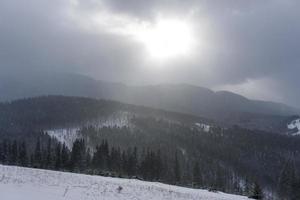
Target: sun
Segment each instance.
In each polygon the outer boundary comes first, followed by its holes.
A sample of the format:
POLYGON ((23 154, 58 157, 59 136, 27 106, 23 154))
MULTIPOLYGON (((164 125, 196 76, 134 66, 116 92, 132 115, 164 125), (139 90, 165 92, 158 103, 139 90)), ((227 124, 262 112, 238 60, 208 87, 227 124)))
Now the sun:
POLYGON ((165 19, 163 20, 158 20, 154 25, 148 26, 141 32, 140 31, 139 39, 144 43, 145 47, 151 58, 159 60, 168 60, 177 57, 187 55, 189 54, 192 48, 194 42, 194 38, 193 33, 191 27, 187 22, 179 20, 171 19, 165 19))

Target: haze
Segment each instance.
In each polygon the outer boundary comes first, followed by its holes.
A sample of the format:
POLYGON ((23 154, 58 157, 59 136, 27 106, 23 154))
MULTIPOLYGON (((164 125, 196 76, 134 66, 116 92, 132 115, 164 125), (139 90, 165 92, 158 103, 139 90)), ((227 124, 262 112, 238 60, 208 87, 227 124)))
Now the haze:
POLYGON ((299 10, 300 2, 296 0, 254 0, 250 1, 238 0, 219 1, 215 0, 158 1, 130 0, 125 1, 117 0, 29 0, 25 1, 15 0, 1 0, 0 5, 0 73, 9 72, 21 77, 23 72, 36 70, 75 73, 83 74, 101 80, 138 85, 169 83, 185 83, 212 88, 218 90, 227 90, 239 93, 250 98, 276 101, 299 107, 300 95, 298 91, 300 68, 300 15, 299 10), (166 44, 160 45, 167 40, 166 44), (177 29, 171 27, 182 27, 177 29))

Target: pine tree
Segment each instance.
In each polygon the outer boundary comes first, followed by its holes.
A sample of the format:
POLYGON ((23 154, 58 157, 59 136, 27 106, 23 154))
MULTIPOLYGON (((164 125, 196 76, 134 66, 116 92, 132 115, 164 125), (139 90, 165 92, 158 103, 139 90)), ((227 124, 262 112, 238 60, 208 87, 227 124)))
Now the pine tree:
POLYGON ((8 164, 9 160, 9 149, 7 140, 4 140, 2 143, 3 158, 3 164, 8 164))
POLYGON ((117 148, 112 147, 111 150, 110 161, 111 159, 111 167, 112 171, 117 172, 120 174, 122 170, 121 169, 122 167, 121 152, 120 148, 115 149, 117 148))
POLYGON ((194 165, 193 172, 193 183, 194 187, 198 188, 199 187, 202 185, 202 179, 200 170, 199 163, 197 160, 194 165))
POLYGON ((78 139, 73 143, 73 147, 71 152, 70 163, 70 168, 71 170, 76 172, 80 172, 84 170, 86 165, 86 150, 85 143, 83 139, 78 139))
POLYGON ((19 156, 18 160, 19 160, 21 166, 27 166, 28 164, 28 159, 27 152, 26 143, 24 142, 22 142, 20 146, 19 152, 19 156))
MULTIPOLYGON (((218 165, 215 170, 216 170, 215 173, 215 180, 214 189, 221 190, 219 191, 224 191, 225 189, 225 178, 224 176, 225 172, 222 167, 221 167, 218 165)), ((232 176, 234 177, 233 184, 233 189, 235 193, 239 193, 241 191, 239 191, 240 189, 239 184, 239 180, 238 180, 236 175, 232 176)))
POLYGON ((16 165, 17 163, 18 165, 18 147, 17 142, 15 139, 11 147, 11 160, 10 164, 16 165))
POLYGON ((107 170, 109 169, 110 162, 109 151, 109 146, 107 140, 105 140, 103 144, 102 150, 103 160, 104 161, 103 166, 104 169, 107 170))
POLYGON ((175 184, 179 184, 181 180, 181 175, 180 166, 178 158, 177 151, 175 154, 174 169, 174 180, 175 184))
POLYGON ((288 197, 292 196, 293 192, 293 185, 294 185, 296 181, 296 177, 295 166, 294 160, 290 159, 285 165, 280 175, 279 179, 278 190, 281 197, 288 197))
POLYGON ((35 149, 34 154, 34 159, 33 161, 34 167, 38 167, 38 168, 42 166, 42 151, 40 138, 38 138, 35 149))
POLYGON ((137 172, 137 165, 138 161, 137 154, 137 148, 135 147, 133 151, 132 153, 131 149, 128 149, 127 152, 127 156, 128 160, 127 161, 127 165, 126 170, 128 175, 131 176, 136 174, 137 172))
POLYGON ((92 162, 95 168, 101 171, 102 170, 106 169, 107 166, 109 161, 109 149, 107 141, 104 141, 104 139, 100 145, 101 146, 97 146, 93 156, 93 160, 92 162))
POLYGON ((58 170, 62 168, 62 156, 61 143, 57 144, 55 151, 55 169, 58 170))
POLYGON ((247 176, 245 180, 244 191, 244 195, 250 195, 251 189, 251 185, 248 177, 247 176))
POLYGON ((110 153, 111 151, 110 156, 110 169, 115 172, 119 171, 120 169, 118 165, 118 163, 120 160, 120 158, 117 151, 114 147, 112 147, 110 153))
POLYGON ((71 149, 70 164, 70 170, 73 171, 78 172, 79 170, 79 163, 81 154, 80 145, 80 140, 75 140, 73 144, 72 151, 71 149))
POLYGON ((61 154, 61 164, 62 168, 67 169, 71 168, 70 167, 69 163, 69 159, 70 155, 69 157, 69 152, 68 148, 64 142, 62 147, 61 154))
POLYGON ((28 162, 30 162, 29 166, 31 167, 35 167, 35 163, 34 154, 31 154, 30 157, 30 161, 28 162))
POLYGON ((45 162, 46 168, 47 168, 51 169, 53 165, 52 150, 51 138, 49 138, 48 141, 47 148, 46 163, 45 162))
POLYGON ((162 172, 163 172, 163 163, 161 157, 161 152, 159 149, 155 155, 154 162, 153 170, 154 168, 154 179, 159 180, 160 180, 162 172))
POLYGON ((47 149, 42 149, 42 160, 40 168, 44 169, 48 168, 47 163, 47 149))
POLYGON ((86 152, 86 164, 90 169, 92 159, 91 156, 91 151, 89 147, 86 152))
POLYGON ((251 193, 250 198, 261 200, 263 199, 263 194, 262 190, 257 182, 255 182, 253 187, 252 194, 251 193))
POLYGON ((121 163, 122 173, 124 174, 128 174, 128 169, 127 171, 128 167, 128 159, 125 151, 123 149, 121 156, 121 163))
POLYGON ((290 200, 299 200, 300 198, 300 178, 297 178, 292 186, 292 194, 290 198, 292 199, 290 200))
POLYGON ((3 145, 3 141, 0 145, 0 163, 2 164, 4 160, 4 156, 3 145))
POLYGON ((140 173, 145 180, 151 180, 149 181, 158 180, 160 177, 161 171, 163 167, 162 166, 162 162, 160 158, 160 154, 159 156, 152 151, 148 150, 147 151, 147 152, 143 159, 142 160, 140 166, 140 173))

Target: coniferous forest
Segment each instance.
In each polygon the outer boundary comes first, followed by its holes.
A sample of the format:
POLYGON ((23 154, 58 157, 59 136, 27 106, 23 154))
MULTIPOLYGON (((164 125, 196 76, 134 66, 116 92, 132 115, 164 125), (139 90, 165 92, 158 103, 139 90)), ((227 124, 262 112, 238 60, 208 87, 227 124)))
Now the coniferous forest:
MULTIPOLYGON (((71 150, 64 144, 57 142, 50 138, 44 146, 39 137, 32 152, 28 151, 26 143, 19 141, 3 140, 0 145, 0 162, 1 164, 44 169, 96 175, 124 178, 132 178, 149 181, 158 181, 172 184, 198 188, 206 188, 212 191, 225 190, 226 185, 218 184, 207 185, 207 181, 202 179, 201 169, 197 161, 193 166, 193 172, 188 183, 184 183, 182 180, 184 173, 181 169, 177 153, 175 151, 173 163, 168 163, 164 162, 161 152, 148 149, 143 149, 140 153, 136 147, 130 148, 122 150, 118 147, 111 147, 105 139, 101 144, 97 146, 94 152, 89 149, 83 139, 76 139, 71 150)), ((259 185, 256 183, 247 182, 244 189, 240 188, 236 185, 236 193, 247 195, 261 199, 263 195, 259 185)), ((219 179, 213 181, 215 182, 220 181, 221 176, 219 179)))
POLYGON ((0 163, 8 165, 13 165, 88 174, 139 179, 150 181, 155 181, 195 188, 201 188, 245 195, 260 199, 269 194, 276 195, 283 199, 299 199, 299 190, 300 142, 299 138, 255 130, 248 130, 236 126, 224 128, 213 124, 209 132, 194 127, 188 122, 202 119, 175 113, 170 113, 127 105, 114 102, 93 100, 86 98, 51 96, 17 101, 9 104, 1 104, 0 153, 0 163), (94 117, 105 116, 120 110, 133 113, 129 126, 104 126, 98 127, 90 123, 86 125, 80 123, 79 136, 71 144, 66 144, 48 135, 46 130, 52 127, 69 127, 88 119, 89 123, 94 117))

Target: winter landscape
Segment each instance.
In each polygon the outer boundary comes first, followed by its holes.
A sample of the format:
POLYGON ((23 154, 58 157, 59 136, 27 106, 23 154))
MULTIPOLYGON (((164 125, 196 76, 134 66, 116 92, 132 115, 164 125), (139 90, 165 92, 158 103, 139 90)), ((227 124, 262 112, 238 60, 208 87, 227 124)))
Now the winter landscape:
POLYGON ((0 200, 238 200, 247 199, 270 200, 300 200, 300 82, 300 22, 300 0, 221 0, 25 0, 0 0, 0 200))

